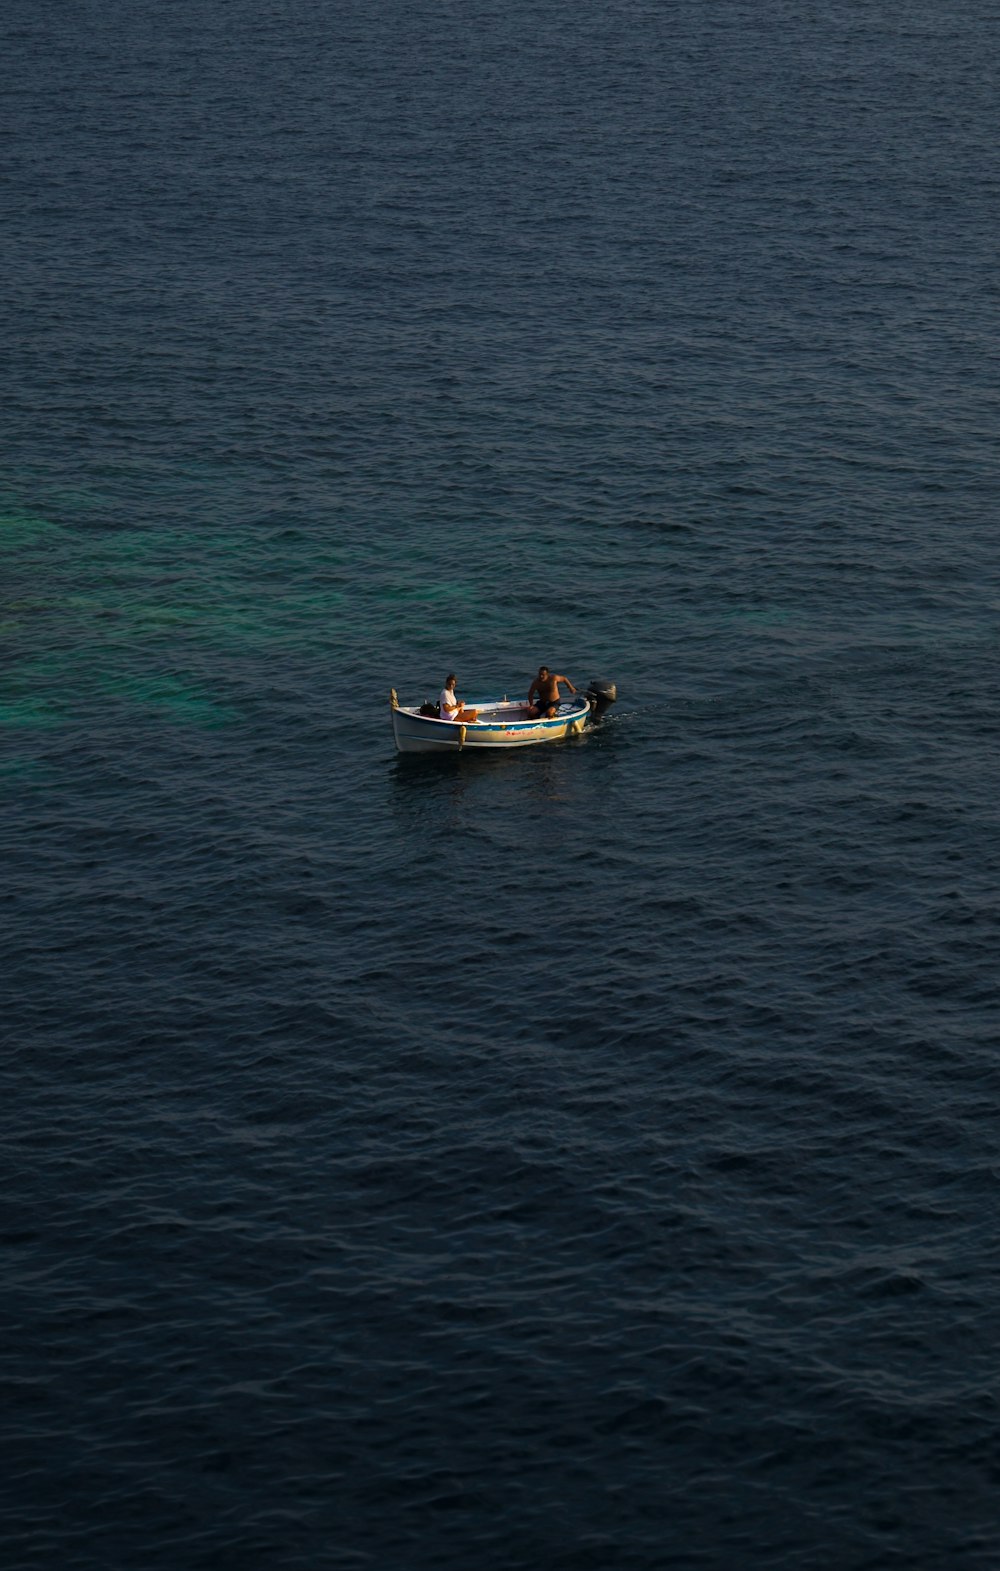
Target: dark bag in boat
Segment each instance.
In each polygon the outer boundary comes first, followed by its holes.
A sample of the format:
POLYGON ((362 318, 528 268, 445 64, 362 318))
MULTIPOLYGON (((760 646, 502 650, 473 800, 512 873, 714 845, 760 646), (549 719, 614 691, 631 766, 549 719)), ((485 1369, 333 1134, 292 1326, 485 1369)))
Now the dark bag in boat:
POLYGON ((430 718, 440 718, 439 705, 428 702, 426 702, 420 706, 419 715, 430 718))

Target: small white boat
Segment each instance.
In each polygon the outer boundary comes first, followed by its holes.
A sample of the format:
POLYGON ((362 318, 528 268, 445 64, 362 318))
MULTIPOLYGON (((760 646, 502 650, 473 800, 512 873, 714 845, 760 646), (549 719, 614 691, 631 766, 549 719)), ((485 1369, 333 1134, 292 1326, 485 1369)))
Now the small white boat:
POLYGON ((393 732, 397 748, 402 752, 439 752, 448 750, 503 749, 561 740, 582 732, 592 714, 592 697, 580 692, 560 702, 556 715, 549 719, 532 716, 525 701, 506 698, 468 701, 465 712, 476 712, 475 721, 443 720, 416 707, 400 706, 396 691, 392 688, 390 700, 393 732))

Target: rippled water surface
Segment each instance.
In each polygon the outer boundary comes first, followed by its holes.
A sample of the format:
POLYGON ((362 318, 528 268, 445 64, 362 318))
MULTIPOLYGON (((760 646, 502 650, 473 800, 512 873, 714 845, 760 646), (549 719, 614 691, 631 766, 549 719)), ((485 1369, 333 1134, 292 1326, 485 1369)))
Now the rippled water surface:
POLYGON ((998 558, 997 13, 989 6, 759 0, 510 1, 198 0, 103 7, 10 0, 2 13, 5 280, 0 309, 0 809, 2 813, 3 1532, 8 1567, 439 1571, 993 1571, 1000 1560, 998 1405, 998 558), (499 757, 400 758, 392 751, 387 692, 419 702, 453 669, 466 696, 524 688, 541 660, 573 677, 614 677, 622 697, 603 726, 579 742, 499 757))

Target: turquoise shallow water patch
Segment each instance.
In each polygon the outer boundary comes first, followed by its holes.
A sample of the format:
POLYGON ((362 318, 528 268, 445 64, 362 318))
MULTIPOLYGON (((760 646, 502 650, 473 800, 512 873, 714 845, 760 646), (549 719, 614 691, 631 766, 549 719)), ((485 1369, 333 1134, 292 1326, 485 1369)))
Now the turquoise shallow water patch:
MULTIPOLYGON (((227 661, 241 655, 250 667, 269 645, 299 642, 306 649, 317 630, 328 627, 345 597, 335 586, 313 587, 303 567, 301 544, 295 553, 271 531, 240 536, 228 530, 158 531, 145 528, 107 532, 58 524, 23 509, 7 512, 0 541, 5 563, 3 629, 10 658, 3 686, 22 695, 10 707, 10 723, 58 723, 59 713, 90 697, 113 694, 191 724, 222 724, 239 712, 221 690, 211 693, 211 656, 227 661), (170 650, 171 665, 184 664, 185 653, 198 664, 198 685, 155 671, 162 652, 170 650)), ((322 569, 328 573, 337 566, 337 552, 321 553, 322 569)))
POLYGON ((0 695, 0 725, 5 726, 31 728, 37 727, 46 728, 57 726, 64 716, 60 705, 55 701, 46 697, 26 698, 4 698, 0 695))
POLYGON ((222 704, 176 677, 135 674, 103 677, 95 684, 101 693, 127 702, 139 708, 178 722, 209 726, 221 725, 238 718, 238 711, 222 704))

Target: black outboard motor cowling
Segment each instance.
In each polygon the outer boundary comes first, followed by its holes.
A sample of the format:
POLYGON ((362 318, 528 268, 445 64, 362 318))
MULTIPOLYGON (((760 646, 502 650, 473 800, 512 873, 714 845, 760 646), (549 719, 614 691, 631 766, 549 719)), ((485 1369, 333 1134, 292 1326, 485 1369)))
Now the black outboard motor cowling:
POLYGON ((599 719, 605 712, 617 699, 617 690, 615 682, 602 679, 591 679, 586 693, 594 719, 599 719))

